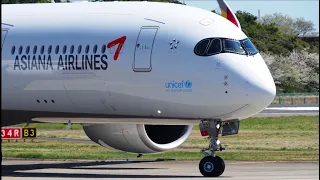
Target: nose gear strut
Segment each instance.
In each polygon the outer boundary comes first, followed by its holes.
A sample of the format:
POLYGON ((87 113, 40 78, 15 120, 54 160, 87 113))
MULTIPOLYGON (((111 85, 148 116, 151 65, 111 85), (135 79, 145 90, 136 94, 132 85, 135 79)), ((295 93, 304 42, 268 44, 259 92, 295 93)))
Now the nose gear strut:
POLYGON ((199 165, 199 169, 202 175, 206 177, 217 177, 221 175, 224 171, 225 169, 225 165, 223 160, 218 156, 216 156, 215 152, 225 150, 218 139, 218 137, 222 130, 222 120, 220 119, 206 119, 201 121, 199 125, 202 136, 209 136, 210 142, 209 147, 207 148, 202 149, 201 152, 206 156, 200 161, 199 165))

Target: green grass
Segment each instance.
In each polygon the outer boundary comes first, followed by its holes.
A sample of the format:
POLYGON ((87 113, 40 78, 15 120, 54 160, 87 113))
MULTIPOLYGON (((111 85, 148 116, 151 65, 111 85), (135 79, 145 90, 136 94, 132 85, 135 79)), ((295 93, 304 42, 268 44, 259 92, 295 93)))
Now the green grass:
MULTIPOLYGON (((226 151, 217 153, 226 160, 315 160, 319 160, 319 116, 311 117, 298 116, 296 117, 258 118, 250 118, 240 121, 240 129, 239 134, 231 136, 224 136, 219 139, 223 145, 227 147, 226 151)), ((47 159, 135 159, 137 154, 132 154, 113 150, 109 150, 96 144, 71 143, 69 142, 36 140, 36 142, 25 141, 11 142, 2 140, 2 152, 5 157, 36 158, 47 159)), ((200 160, 203 156, 199 151, 209 144, 208 138, 201 137, 198 126, 194 126, 193 130, 188 140, 179 147, 168 152, 142 156, 143 159, 148 159, 167 158, 181 160, 200 160)), ((60 138, 89 139, 84 132, 80 124, 73 124, 71 130, 66 131, 66 125, 60 124, 52 124, 37 123, 30 125, 38 128, 38 137, 55 137, 60 138)), ((24 126, 24 123, 19 126, 24 126)))
MULTIPOLYGON (((294 116, 292 117, 277 117, 255 118, 248 118, 240 121, 240 129, 243 130, 298 130, 302 131, 311 130, 317 130, 319 126, 319 116, 294 116)), ((194 126, 193 129, 195 130, 199 130, 199 126, 194 126)))
MULTIPOLYGON (((73 143, 50 141, 41 141, 37 142, 28 142, 22 143, 10 142, 3 142, 3 156, 8 157, 28 158, 49 159, 123 159, 136 159, 137 154, 134 154, 111 150, 106 149, 94 144, 90 145, 89 144, 73 143)), ((297 151, 281 150, 273 151, 253 150, 248 151, 244 151, 230 152, 226 151, 216 153, 226 160, 287 160, 291 161, 306 160, 318 160, 318 150, 301 150, 297 151)), ((179 150, 180 151, 172 151, 163 153, 147 155, 143 155, 140 159, 156 159, 160 158, 182 160, 199 160, 204 156, 198 152, 191 152, 179 150)))
POLYGON ((250 118, 240 121, 240 129, 245 130, 291 130, 308 131, 317 130, 319 126, 319 116, 296 116, 292 117, 281 117, 255 118, 250 118))

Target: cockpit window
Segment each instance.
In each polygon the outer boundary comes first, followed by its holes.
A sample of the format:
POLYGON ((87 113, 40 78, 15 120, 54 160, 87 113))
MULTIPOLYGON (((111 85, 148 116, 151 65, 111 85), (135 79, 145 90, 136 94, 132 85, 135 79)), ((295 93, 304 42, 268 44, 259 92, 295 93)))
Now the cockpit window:
POLYGON ((204 56, 207 48, 210 42, 210 39, 205 39, 201 41, 195 46, 194 52, 195 50, 195 54, 202 56, 204 56))
POLYGON ((241 45, 240 41, 228 39, 223 39, 224 49, 225 51, 230 52, 236 53, 239 54, 246 54, 246 53, 242 46, 241 45))
POLYGON ((221 38, 217 37, 218 38, 209 38, 201 40, 195 47, 193 52, 197 55, 202 56, 209 56, 221 53, 233 53, 241 55, 254 55, 258 53, 258 51, 252 43, 248 38, 242 40, 238 40, 225 38, 221 38))
POLYGON ((258 51, 252 43, 247 37, 246 39, 242 40, 242 42, 246 50, 252 55, 254 55, 258 53, 258 51))
POLYGON ((222 50, 221 40, 219 39, 212 39, 212 40, 206 54, 209 55, 211 55, 216 54, 221 52, 222 50))

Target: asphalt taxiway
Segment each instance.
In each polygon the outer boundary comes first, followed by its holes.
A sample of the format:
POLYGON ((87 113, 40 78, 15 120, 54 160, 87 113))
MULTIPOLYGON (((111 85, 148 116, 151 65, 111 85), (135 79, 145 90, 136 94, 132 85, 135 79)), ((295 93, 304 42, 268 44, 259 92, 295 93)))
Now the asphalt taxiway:
MULTIPOLYGON (((199 173, 197 161, 112 161, 48 161, 12 160, 4 159, 2 162, 2 178, 6 180, 11 180, 18 179, 29 180, 40 179, 44 180, 55 179, 83 179, 87 180, 92 179, 121 179, 125 180, 134 179, 150 179, 154 180, 159 179, 183 179, 187 180, 192 179, 214 179, 212 178, 205 178, 199 173)), ((259 162, 237 161, 226 161, 226 168, 224 174, 216 179, 235 180, 260 180, 264 179, 269 180, 291 180, 295 179, 304 180, 315 180, 319 179, 319 162, 259 162)))
POLYGON ((291 116, 318 116, 319 114, 319 104, 312 104, 292 105, 278 105, 275 104, 271 105, 259 113, 253 116, 256 117, 272 117, 291 116))

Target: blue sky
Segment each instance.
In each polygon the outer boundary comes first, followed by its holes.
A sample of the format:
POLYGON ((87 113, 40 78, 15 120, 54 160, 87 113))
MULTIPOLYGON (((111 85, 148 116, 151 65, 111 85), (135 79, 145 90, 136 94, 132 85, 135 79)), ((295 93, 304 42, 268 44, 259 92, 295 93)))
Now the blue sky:
MULTIPOLYGON (((266 14, 281 13, 284 15, 288 15, 293 18, 297 18, 302 17, 306 20, 312 21, 314 23, 316 31, 320 32, 319 31, 319 0, 271 0, 267 1, 261 0, 226 0, 232 10, 235 12, 238 10, 245 11, 257 16, 258 14, 258 9, 260 9, 260 15, 262 16, 266 14)), ((216 0, 185 0, 185 3, 188 5, 210 10, 218 9, 219 8, 218 4, 216 0)), ((180 1, 183 2, 183 0, 180 1)))

